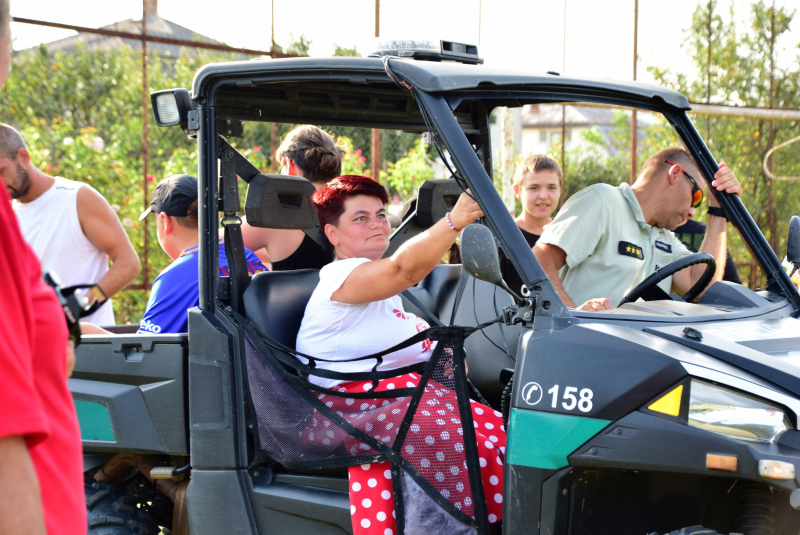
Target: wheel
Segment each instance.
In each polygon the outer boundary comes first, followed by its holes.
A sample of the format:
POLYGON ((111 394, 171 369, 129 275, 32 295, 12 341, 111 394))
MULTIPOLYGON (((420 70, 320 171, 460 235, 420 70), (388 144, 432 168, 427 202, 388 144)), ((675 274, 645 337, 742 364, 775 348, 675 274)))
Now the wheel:
POLYGON ((706 269, 698 281, 683 297, 684 301, 690 302, 700 294, 710 282, 714 275, 716 268, 716 263, 714 257, 706 253, 695 253, 672 262, 652 274, 631 290, 620 302, 617 306, 617 308, 628 302, 633 302, 646 294, 660 282, 670 276, 688 267, 698 264, 703 263, 707 265, 706 269))
POLYGON ((158 535, 159 527, 151 517, 138 508, 135 498, 126 494, 107 483, 96 481, 88 476, 85 480, 85 493, 88 521, 88 535, 158 535))

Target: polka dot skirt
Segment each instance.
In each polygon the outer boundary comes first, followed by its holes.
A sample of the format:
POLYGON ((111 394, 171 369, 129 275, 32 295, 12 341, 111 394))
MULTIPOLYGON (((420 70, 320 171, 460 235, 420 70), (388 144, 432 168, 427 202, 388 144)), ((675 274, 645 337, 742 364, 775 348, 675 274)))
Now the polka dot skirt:
MULTIPOLYGON (((461 424, 455 398, 455 393, 434 381, 430 381, 413 420, 401 453, 444 497, 469 516, 473 515, 472 498, 464 459, 461 424)), ((349 468, 349 488, 353 529, 355 535, 394 535, 397 531, 390 462, 353 466, 349 468)), ((502 519, 503 462, 505 454, 506 436, 500 413, 475 402, 471 402, 482 479, 490 524, 502 519)), ((391 390, 396 388, 416 386, 421 378, 416 373, 380 381, 375 391, 391 390)), ((340 385, 340 390, 352 392, 370 390, 373 385, 369 382, 351 382, 340 385)))

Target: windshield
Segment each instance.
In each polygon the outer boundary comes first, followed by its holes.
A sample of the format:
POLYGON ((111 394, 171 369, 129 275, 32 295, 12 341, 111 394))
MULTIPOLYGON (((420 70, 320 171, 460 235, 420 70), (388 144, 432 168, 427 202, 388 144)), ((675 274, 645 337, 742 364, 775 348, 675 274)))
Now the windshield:
MULTIPOLYGON (((508 266, 504 273, 523 291, 530 290, 525 281, 541 281, 542 273, 535 269, 527 276, 523 267, 526 248, 560 247, 561 257, 543 271, 556 283, 553 289, 569 307, 578 306, 592 297, 608 297, 612 307, 619 306, 652 272, 664 272, 664 278, 648 286, 645 300, 680 299, 700 278, 696 266, 678 270, 662 269, 696 252, 710 252, 721 268, 715 277, 752 290, 767 288, 797 301, 797 291, 784 274, 775 272, 783 288, 765 275, 779 262, 738 198, 721 199, 708 193, 709 183, 716 178, 729 180, 706 149, 684 112, 670 108, 638 109, 613 102, 571 100, 559 102, 554 97, 519 93, 518 98, 501 100, 491 91, 447 95, 448 105, 458 113, 484 106, 489 110, 490 165, 486 165, 503 207, 512 217, 513 227, 500 212, 493 213, 494 232, 503 246, 508 266), (705 227, 714 216, 723 223, 713 223, 709 241, 705 227), (509 237, 518 229, 525 242, 509 237), (534 160, 546 162, 541 174, 534 160), (664 183, 660 188, 650 187, 654 182, 664 183)), ((458 144, 451 144, 449 157, 460 161, 458 144)), ((470 174, 462 160, 462 173, 470 174)))

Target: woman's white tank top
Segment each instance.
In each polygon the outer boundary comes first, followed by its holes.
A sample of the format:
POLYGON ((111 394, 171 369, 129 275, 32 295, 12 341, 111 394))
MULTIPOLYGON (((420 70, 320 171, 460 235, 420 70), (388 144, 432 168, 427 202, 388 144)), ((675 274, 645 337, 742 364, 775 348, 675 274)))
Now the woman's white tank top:
MULTIPOLYGON (((55 272, 65 287, 80 284, 95 284, 108 272, 108 256, 94 245, 85 235, 79 221, 77 207, 77 192, 84 184, 56 176, 54 185, 35 200, 24 204, 14 201, 14 209, 19 221, 23 236, 40 260, 42 273, 55 272)), ((111 299, 99 309, 82 320, 102 326, 115 324, 111 299)))

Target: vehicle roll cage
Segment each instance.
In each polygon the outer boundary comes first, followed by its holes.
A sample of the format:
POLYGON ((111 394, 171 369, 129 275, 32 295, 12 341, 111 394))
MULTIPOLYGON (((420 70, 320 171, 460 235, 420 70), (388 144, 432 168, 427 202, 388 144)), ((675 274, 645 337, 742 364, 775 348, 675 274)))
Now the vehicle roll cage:
MULTIPOLYGON (((495 107, 503 105, 517 106, 529 103, 589 102, 628 107, 658 112, 665 116, 695 158, 704 177, 713 177, 719 166, 686 114, 681 102, 670 94, 668 99, 616 91, 607 88, 567 87, 556 84, 544 84, 535 87, 479 88, 430 93, 415 87, 413 96, 422 114, 446 149, 457 173, 470 189, 487 217, 483 220, 493 233, 505 253, 531 290, 532 312, 535 318, 534 328, 560 329, 578 321, 564 304, 525 241, 490 179, 491 160, 488 131, 488 113, 495 107), (463 104, 470 101, 484 101, 480 124, 465 125, 463 104), (478 137, 484 151, 479 155, 465 135, 478 137)), ((214 77, 212 73, 201 76, 202 70, 195 79, 194 94, 201 125, 197 134, 199 187, 204 199, 199 215, 200 308, 212 312, 219 302, 218 253, 218 237, 219 205, 209 200, 218 198, 219 172, 215 161, 219 158, 217 98, 222 91, 228 103, 232 94, 225 89, 248 87, 269 81, 298 81, 287 71, 243 79, 214 77)), ((767 290, 780 294, 789 300, 796 314, 800 313, 800 295, 739 197, 717 192, 708 182, 708 189, 717 199, 767 275, 767 290)), ((382 127, 403 127, 413 131, 423 131, 416 115, 406 109, 406 121, 391 121, 382 127)), ((352 118, 338 120, 330 115, 321 114, 319 124, 353 124, 352 118)), ((354 82, 353 77, 329 72, 324 74, 333 80, 354 82)), ((253 120, 270 121, 276 119, 259 108, 253 120)), ((360 75, 358 82, 383 80, 373 72, 360 75)))

